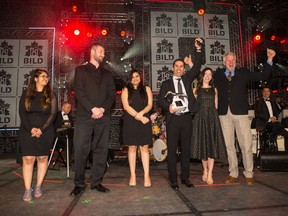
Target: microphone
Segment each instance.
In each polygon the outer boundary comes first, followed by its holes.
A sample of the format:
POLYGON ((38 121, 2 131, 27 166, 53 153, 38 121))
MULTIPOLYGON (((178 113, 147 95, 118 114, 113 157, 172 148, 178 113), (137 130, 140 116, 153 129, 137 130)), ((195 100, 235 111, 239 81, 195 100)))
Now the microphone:
POLYGON ((199 45, 201 47, 203 47, 205 45, 204 40, 202 43, 199 41, 196 42, 198 46, 199 45))

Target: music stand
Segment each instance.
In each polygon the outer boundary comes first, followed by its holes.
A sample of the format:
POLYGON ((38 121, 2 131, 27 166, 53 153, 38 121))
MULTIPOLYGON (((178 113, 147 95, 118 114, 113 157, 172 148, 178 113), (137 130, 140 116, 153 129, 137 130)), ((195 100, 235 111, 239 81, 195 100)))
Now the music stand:
MULTIPOLYGON (((67 131, 68 133, 68 128, 58 128, 56 132, 57 134, 57 136, 54 142, 53 146, 49 159, 48 164, 48 168, 49 166, 51 161, 57 144, 60 136, 61 136, 65 135, 66 143, 66 158, 67 156, 66 163, 67 173, 67 177, 70 177, 69 162, 69 139, 67 131), (63 134, 64 133, 66 134, 63 134)), ((59 152, 56 161, 56 163, 60 156, 64 163, 65 161, 62 155, 61 156, 61 152, 59 152)))

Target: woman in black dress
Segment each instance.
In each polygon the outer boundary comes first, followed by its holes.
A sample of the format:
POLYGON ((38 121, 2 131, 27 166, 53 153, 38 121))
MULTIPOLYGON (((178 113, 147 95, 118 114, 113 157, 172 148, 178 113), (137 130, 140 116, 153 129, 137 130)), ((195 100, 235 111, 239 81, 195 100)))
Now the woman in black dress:
POLYGON ((136 165, 136 151, 138 146, 140 146, 141 156, 142 163, 144 171, 144 187, 151 187, 151 181, 149 173, 149 147, 152 143, 152 128, 151 123, 149 119, 149 113, 152 108, 153 100, 152 92, 149 86, 144 86, 141 79, 139 71, 133 70, 130 74, 128 80, 128 84, 123 88, 121 97, 124 110, 125 110, 123 124, 123 144, 129 146, 128 151, 128 158, 130 170, 130 177, 129 186, 136 186, 136 175, 135 171, 136 165))
POLYGON ((19 133, 19 138, 22 154, 22 162, 23 160, 22 168, 25 190, 23 197, 23 201, 32 201, 32 190, 31 186, 33 174, 33 169, 35 161, 37 160, 37 183, 34 191, 34 195, 37 199, 42 196, 41 186, 43 182, 48 166, 48 156, 54 137, 54 131, 53 122, 57 113, 57 97, 51 90, 49 82, 49 75, 47 71, 42 69, 35 69, 32 73, 30 81, 26 91, 24 91, 20 99, 19 108, 19 114, 21 119, 21 123, 19 133))
POLYGON ((213 179, 212 175, 214 164, 214 159, 227 158, 226 148, 222 130, 219 119, 217 111, 218 106, 218 102, 217 89, 213 87, 212 68, 204 68, 200 74, 200 78, 197 85, 197 88, 193 89, 193 93, 197 100, 197 102, 200 107, 200 111, 196 113, 193 122, 192 138, 191 147, 191 157, 193 158, 202 159, 203 173, 202 180, 209 184, 213 184, 213 179))

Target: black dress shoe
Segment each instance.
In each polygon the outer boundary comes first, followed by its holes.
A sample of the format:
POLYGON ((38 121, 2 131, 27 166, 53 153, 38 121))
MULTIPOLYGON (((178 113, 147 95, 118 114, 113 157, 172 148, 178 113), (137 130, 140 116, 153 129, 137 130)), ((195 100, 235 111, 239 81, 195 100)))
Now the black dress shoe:
POLYGON ((175 190, 178 190, 179 188, 178 183, 176 182, 171 182, 171 188, 175 190))
POLYGON ((96 190, 100 192, 109 192, 110 190, 102 185, 103 184, 99 184, 90 188, 92 190, 96 190))
POLYGON ((194 187, 194 186, 190 181, 189 179, 183 179, 182 181, 181 179, 181 184, 183 184, 187 186, 188 187, 194 187))
POLYGON ((74 188, 70 194, 70 196, 76 196, 85 191, 85 187, 79 187, 78 186, 74 187, 74 188))

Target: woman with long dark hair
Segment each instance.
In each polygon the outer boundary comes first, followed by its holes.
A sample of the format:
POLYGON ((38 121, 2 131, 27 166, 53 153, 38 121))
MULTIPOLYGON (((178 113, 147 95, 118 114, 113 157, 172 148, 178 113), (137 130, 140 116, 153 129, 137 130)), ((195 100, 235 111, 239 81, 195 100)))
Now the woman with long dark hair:
POLYGON ((144 171, 144 187, 151 187, 151 181, 149 173, 149 147, 152 143, 152 128, 151 123, 149 119, 149 113, 152 108, 153 100, 152 92, 149 86, 143 85, 139 71, 133 70, 128 77, 128 81, 127 86, 123 88, 121 97, 124 110, 125 110, 124 116, 123 127, 123 144, 129 146, 128 151, 128 158, 130 170, 130 177, 129 186, 136 186, 136 175, 135 171, 136 165, 136 155, 137 147, 140 147, 141 154, 141 158, 144 171))
POLYGON ((191 148, 191 157, 196 158, 202 160, 203 172, 202 180, 209 184, 213 184, 213 176, 214 158, 227 158, 226 148, 222 130, 221 127, 219 118, 217 113, 218 103, 217 89, 213 86, 212 69, 210 68, 204 68, 201 73, 198 81, 197 88, 193 89, 193 93, 196 98, 200 108, 200 111, 196 113, 193 120, 193 124, 191 148))
POLYGON ((25 190, 23 197, 24 201, 32 201, 32 194, 33 190, 31 186, 32 182, 34 164, 37 160, 37 181, 34 190, 34 197, 38 198, 42 196, 42 191, 41 187, 48 168, 48 157, 54 137, 54 131, 53 122, 56 116, 58 107, 56 94, 52 92, 49 81, 49 75, 47 71, 43 69, 35 69, 32 73, 29 85, 22 95, 19 104, 19 112, 21 123, 19 133, 19 140, 21 148, 23 165, 22 163, 22 168, 25 190))

